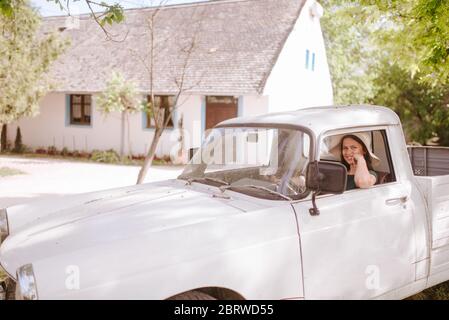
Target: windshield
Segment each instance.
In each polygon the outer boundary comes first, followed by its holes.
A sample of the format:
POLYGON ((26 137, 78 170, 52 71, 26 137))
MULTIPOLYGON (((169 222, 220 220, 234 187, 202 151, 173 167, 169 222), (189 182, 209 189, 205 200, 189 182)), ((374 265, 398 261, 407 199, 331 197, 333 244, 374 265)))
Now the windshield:
POLYGON ((220 187, 222 191, 228 189, 262 198, 274 200, 283 200, 298 199, 306 196, 305 173, 309 157, 309 136, 302 131, 290 129, 272 128, 253 128, 239 127, 237 128, 215 128, 210 132, 202 146, 195 154, 183 172, 178 178, 192 182, 197 182, 220 187))

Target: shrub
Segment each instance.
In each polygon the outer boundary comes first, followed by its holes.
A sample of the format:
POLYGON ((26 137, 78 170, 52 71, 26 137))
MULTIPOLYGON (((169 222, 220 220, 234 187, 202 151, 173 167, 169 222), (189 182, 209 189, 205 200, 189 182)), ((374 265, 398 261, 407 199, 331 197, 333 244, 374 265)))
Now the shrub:
POLYGON ((87 159, 91 158, 92 155, 88 152, 81 151, 78 156, 81 158, 83 158, 87 159))
POLYGON ((116 151, 112 149, 105 151, 94 150, 91 156, 91 160, 98 162, 107 163, 118 163, 120 162, 120 158, 116 151))
POLYGON ((47 154, 47 150, 43 148, 39 148, 35 150, 35 153, 40 154, 47 154))
POLYGON ((59 153, 55 146, 50 146, 49 148, 48 146, 47 153, 49 155, 55 155, 59 154, 59 153))
POLYGON ((61 155, 64 156, 69 156, 69 152, 67 148, 68 147, 64 147, 61 152, 61 155))
POLYGON ((160 157, 155 156, 152 163, 154 165, 164 165, 171 164, 171 161, 170 156, 166 156, 160 157))
POLYGON ((143 160, 145 159, 145 155, 132 155, 132 160, 143 160))

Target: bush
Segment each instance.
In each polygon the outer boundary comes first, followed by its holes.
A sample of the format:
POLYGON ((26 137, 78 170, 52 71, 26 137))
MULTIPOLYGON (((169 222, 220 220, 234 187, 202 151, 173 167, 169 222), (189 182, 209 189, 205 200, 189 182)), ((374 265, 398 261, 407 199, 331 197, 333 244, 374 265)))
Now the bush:
POLYGON ((67 148, 68 147, 64 147, 61 152, 61 155, 64 156, 69 156, 70 154, 67 148))
POLYGON ((131 156, 132 160, 143 160, 145 159, 145 155, 141 155, 142 154, 138 155, 133 155, 131 156))
POLYGON ((120 158, 116 151, 112 149, 105 151, 94 150, 91 156, 91 160, 98 162, 107 163, 118 163, 120 162, 120 158))
POLYGON ((47 150, 43 148, 39 148, 35 150, 35 153, 40 154, 47 154, 47 150))
POLYGON ((59 153, 55 146, 50 146, 49 148, 48 146, 47 153, 49 155, 55 155, 59 154, 59 153))
POLYGON ((171 161, 170 156, 164 156, 160 158, 160 157, 155 156, 153 160, 152 165, 166 165, 171 164, 171 161))
POLYGON ((80 151, 82 152, 79 152, 78 156, 81 158, 83 158, 87 159, 91 158, 92 155, 88 152, 80 151))

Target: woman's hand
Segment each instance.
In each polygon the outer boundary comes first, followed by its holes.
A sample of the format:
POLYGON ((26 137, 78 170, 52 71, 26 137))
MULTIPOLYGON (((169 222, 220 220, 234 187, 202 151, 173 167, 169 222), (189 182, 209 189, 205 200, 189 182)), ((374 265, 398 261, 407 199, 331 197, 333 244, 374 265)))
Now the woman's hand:
POLYGON ((354 155, 354 160, 356 164, 355 180, 355 184, 360 188, 368 188, 372 186, 376 183, 376 177, 370 174, 370 173, 367 167, 366 161, 363 155, 357 154, 354 155))
POLYGON ((366 162, 363 155, 359 154, 354 154, 354 156, 353 156, 355 164, 358 165, 364 163, 366 164, 366 162))

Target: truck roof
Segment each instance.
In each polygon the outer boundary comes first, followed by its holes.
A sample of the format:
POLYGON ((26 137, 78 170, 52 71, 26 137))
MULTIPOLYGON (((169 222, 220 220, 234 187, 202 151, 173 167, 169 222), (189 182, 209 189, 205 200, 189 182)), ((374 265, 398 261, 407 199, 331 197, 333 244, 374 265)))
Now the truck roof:
POLYGON ((334 129, 364 126, 391 125, 396 125, 400 124, 400 120, 394 111, 386 107, 370 105, 341 105, 339 106, 333 106, 311 107, 293 111, 274 113, 269 113, 261 115, 235 118, 224 121, 218 124, 217 127, 249 126, 260 125, 274 126, 305 127, 310 129, 317 136, 323 132, 334 129))

